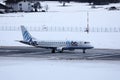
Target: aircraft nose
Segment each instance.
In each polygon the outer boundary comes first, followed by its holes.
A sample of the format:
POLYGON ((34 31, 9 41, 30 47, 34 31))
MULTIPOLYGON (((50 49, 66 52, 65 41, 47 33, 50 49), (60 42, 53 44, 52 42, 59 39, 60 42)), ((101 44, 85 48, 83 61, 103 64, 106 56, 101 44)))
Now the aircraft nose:
POLYGON ((90 46, 90 48, 95 48, 92 46, 90 46))
POLYGON ((94 48, 94 46, 90 45, 89 46, 90 49, 94 48))

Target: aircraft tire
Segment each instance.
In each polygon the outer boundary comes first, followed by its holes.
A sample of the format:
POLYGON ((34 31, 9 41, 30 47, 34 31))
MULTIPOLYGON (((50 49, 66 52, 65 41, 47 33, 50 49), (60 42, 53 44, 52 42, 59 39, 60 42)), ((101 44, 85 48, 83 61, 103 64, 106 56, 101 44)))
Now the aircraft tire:
POLYGON ((55 49, 52 49, 51 53, 55 53, 55 49))
POLYGON ((83 49, 83 53, 86 53, 85 50, 86 49, 83 49))

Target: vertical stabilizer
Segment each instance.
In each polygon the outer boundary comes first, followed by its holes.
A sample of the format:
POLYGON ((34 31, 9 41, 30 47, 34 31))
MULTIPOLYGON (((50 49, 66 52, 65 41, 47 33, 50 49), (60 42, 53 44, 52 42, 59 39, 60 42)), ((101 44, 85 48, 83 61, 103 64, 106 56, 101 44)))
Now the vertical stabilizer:
POLYGON ((32 36, 31 35, 24 26, 21 26, 22 36, 23 36, 23 40, 27 42, 31 42, 32 40, 32 36))

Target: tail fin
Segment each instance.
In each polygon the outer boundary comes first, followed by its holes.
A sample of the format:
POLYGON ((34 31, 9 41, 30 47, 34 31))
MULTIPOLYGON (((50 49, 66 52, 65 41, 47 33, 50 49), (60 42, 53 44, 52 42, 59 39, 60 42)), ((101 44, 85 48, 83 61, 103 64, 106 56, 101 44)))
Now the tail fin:
POLYGON ((21 26, 22 36, 23 34, 23 40, 27 42, 31 42, 32 40, 32 36, 31 35, 24 26, 21 26))

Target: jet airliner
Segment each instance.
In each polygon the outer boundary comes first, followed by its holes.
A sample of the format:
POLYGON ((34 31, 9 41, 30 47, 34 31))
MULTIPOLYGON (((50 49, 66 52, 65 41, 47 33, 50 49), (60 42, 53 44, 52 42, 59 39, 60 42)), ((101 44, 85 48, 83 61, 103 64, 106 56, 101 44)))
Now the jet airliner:
POLYGON ((23 36, 23 40, 21 40, 18 42, 25 44, 33 46, 38 48, 42 48, 51 49, 51 53, 60 52, 61 53, 65 50, 72 50, 70 51, 77 49, 82 49, 83 51, 84 54, 86 49, 91 49, 94 47, 89 43, 91 42, 79 41, 67 41, 69 40, 65 41, 44 41, 40 40, 42 41, 35 39, 37 38, 32 37, 31 35, 24 26, 21 26, 22 36, 23 36))

